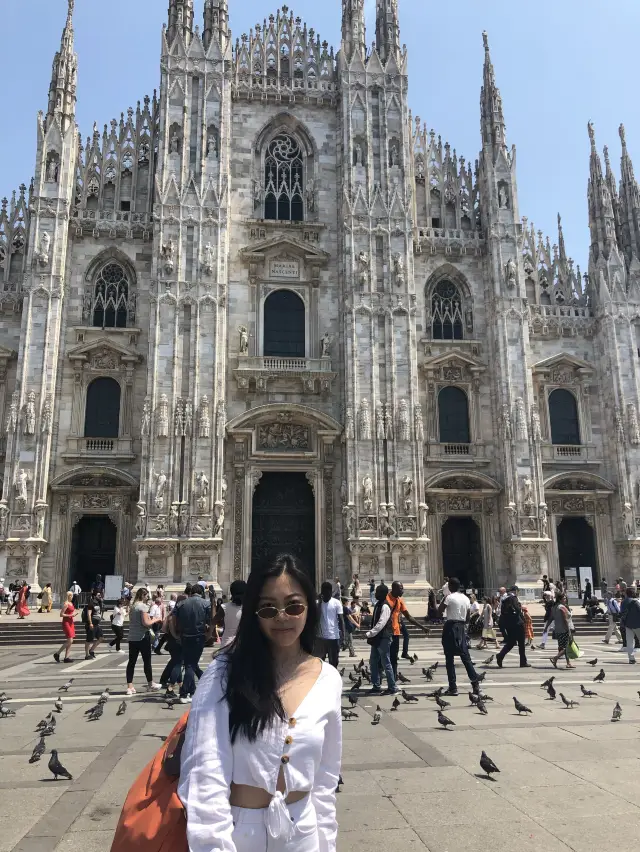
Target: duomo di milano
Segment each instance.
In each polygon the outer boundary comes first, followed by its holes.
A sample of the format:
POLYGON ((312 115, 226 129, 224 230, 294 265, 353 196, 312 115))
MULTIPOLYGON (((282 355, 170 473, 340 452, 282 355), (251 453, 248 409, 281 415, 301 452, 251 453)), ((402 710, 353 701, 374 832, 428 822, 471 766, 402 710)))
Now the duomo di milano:
POLYGON ((200 574, 224 587, 276 550, 293 550, 303 558, 317 581, 337 575, 400 579, 416 593, 450 573, 486 589, 512 579, 532 586, 545 571, 555 577, 567 567, 591 566, 595 578, 640 575, 640 194, 621 128, 622 158, 619 184, 605 152, 603 166, 592 128, 588 205, 591 241, 588 276, 567 259, 561 228, 554 246, 519 215, 515 150, 507 145, 503 108, 485 35, 479 160, 468 163, 409 112, 407 55, 400 42, 398 0, 377 0, 375 44, 367 46, 363 0, 342 0, 342 41, 337 54, 285 6, 235 41, 229 31, 230 0, 206 0, 200 28, 194 22, 194 0, 170 0, 158 92, 84 139, 75 124, 77 68, 71 0, 45 110, 38 115, 35 173, 0 209, 0 576, 64 590, 72 578, 85 587, 96 572, 151 582, 181 583, 200 574))

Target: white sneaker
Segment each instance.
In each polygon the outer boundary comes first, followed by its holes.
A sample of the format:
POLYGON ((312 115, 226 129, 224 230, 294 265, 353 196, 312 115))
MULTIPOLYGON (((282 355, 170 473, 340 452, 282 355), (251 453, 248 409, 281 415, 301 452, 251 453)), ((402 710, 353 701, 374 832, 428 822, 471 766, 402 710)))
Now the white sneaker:
POLYGON ((192 703, 192 698, 191 696, 188 696, 184 697, 180 697, 179 702, 181 704, 188 704, 192 703))
POLYGON ((125 694, 128 696, 131 696, 136 694, 136 689, 133 687, 128 687, 125 694))
POLYGON ((126 652, 122 649, 121 649, 116 652, 120 654, 125 654, 126 652))
POLYGON ((147 685, 147 691, 154 692, 160 691, 162 687, 158 684, 154 682, 153 682, 147 685))

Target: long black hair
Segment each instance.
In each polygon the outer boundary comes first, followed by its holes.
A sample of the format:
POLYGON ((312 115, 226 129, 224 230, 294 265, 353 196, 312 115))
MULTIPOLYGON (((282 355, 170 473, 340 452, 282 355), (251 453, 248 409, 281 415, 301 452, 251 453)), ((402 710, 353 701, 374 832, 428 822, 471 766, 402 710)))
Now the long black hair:
POLYGON ((235 639, 229 647, 227 661, 225 695, 230 711, 229 725, 231 741, 234 742, 239 732, 252 743, 275 718, 285 719, 286 715, 277 691, 275 665, 269 642, 261 630, 256 613, 264 584, 269 580, 286 574, 300 585, 307 603, 306 622, 300 638, 301 649, 312 655, 317 632, 318 614, 315 590, 308 575, 297 558, 288 554, 277 557, 273 563, 261 570, 253 571, 249 576, 243 600, 242 614, 235 639))

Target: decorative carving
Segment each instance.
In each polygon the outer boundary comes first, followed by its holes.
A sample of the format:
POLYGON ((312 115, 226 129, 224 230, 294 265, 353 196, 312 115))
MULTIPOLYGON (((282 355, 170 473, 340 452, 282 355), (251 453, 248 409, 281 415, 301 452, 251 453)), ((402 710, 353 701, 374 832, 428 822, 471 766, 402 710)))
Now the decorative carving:
POLYGON ((406 400, 401 400, 399 404, 398 423, 398 439, 401 441, 410 441, 410 424, 408 404, 406 400))
POLYGON ((323 489, 326 515, 325 519, 324 530, 325 542, 324 540, 325 562, 324 570, 326 579, 335 577, 334 556, 334 493, 333 472, 331 468, 325 467, 323 474, 323 489))
POLYGON ((505 269, 505 275, 507 287, 511 289, 516 286, 517 274, 517 270, 516 265, 513 259, 510 257, 506 264, 505 269))
POLYGON ((330 354, 331 338, 327 331, 321 340, 321 358, 330 358, 330 354))
MULTIPOLYGON (((170 274, 173 273, 175 266, 175 246, 172 238, 170 237, 167 242, 162 244, 160 254, 163 267, 166 274, 170 274)), ((175 140, 176 135, 172 140, 172 145, 175 140)))
POLYGON ((360 516, 359 523, 359 530, 362 532, 377 532, 378 526, 378 520, 376 516, 360 516))
POLYGON ((624 426, 621 407, 616 407, 614 413, 614 421, 617 440, 621 443, 624 443, 625 437, 624 430, 624 426))
POLYGON ((363 504, 366 512, 370 512, 373 505, 373 483, 372 478, 367 474, 363 479, 362 487, 363 495, 363 504))
POLYGON ((369 255, 363 251, 361 251, 358 256, 358 264, 359 272, 358 276, 360 285, 362 291, 366 290, 370 283, 371 276, 369 255))
POLYGON ((397 530, 399 534, 406 533, 414 533, 417 531, 416 522, 416 518, 413 516, 401 516, 397 518, 397 530))
POLYGON ((12 400, 10 406, 6 424, 6 434, 15 434, 18 428, 19 414, 19 394, 17 391, 12 394, 12 400))
POLYGON ((168 524, 168 530, 170 535, 175 537, 179 535, 179 525, 180 511, 179 513, 180 504, 175 502, 170 505, 168 524))
POLYGON ((217 408, 217 437, 224 439, 226 434, 226 426, 227 422, 226 407, 224 400, 219 400, 217 408))
POLYGON ((10 511, 6 501, 3 500, 0 504, 0 538, 5 538, 8 536, 9 528, 10 511))
POLYGON ((22 469, 18 469, 16 472, 14 482, 14 487, 16 503, 22 509, 26 508, 28 501, 28 485, 31 481, 31 474, 28 470, 22 469))
POLYGON ((186 436, 191 436, 193 431, 193 405, 191 400, 184 400, 184 427, 186 436))
POLYGON ((169 404, 167 395, 163 393, 160 397, 158 408, 156 435, 159 438, 166 438, 169 434, 169 404))
POLYGON ((585 513, 585 499, 576 497, 574 498, 569 498, 563 501, 563 510, 567 512, 578 513, 585 513))
POLYGON ((389 537, 393 536, 397 534, 396 528, 392 524, 388 506, 394 505, 382 503, 379 506, 379 515, 380 531, 381 535, 389 537))
POLYGON ((538 515, 540 523, 540 533, 542 538, 548 538, 548 508, 546 503, 540 503, 538 510, 538 515))
POLYGON ((524 400, 522 397, 518 397, 515 402, 516 418, 516 435, 518 441, 528 441, 528 433, 524 400))
POLYGON ((508 528, 510 532, 512 538, 517 536, 517 510, 515 504, 511 501, 505 508, 505 512, 507 520, 508 528))
POLYGON ((226 475, 222 475, 221 480, 221 488, 222 502, 226 504, 226 500, 228 489, 228 484, 226 475))
POLYGON ((252 492, 252 496, 254 495, 257 488, 263 476, 263 472, 259 470, 254 470, 251 472, 252 492))
POLYGON ((513 435, 511 420, 511 416, 508 404, 503 404, 502 415, 500 428, 501 438, 505 441, 512 441, 513 435))
POLYGON ((163 470, 158 474, 152 471, 152 479, 155 483, 154 502, 157 509, 162 510, 164 507, 164 498, 168 480, 163 470))
POLYGON ((204 471, 201 471, 196 474, 195 483, 195 492, 198 509, 203 512, 208 508, 208 499, 210 491, 210 482, 204 471))
POLYGON ((150 397, 146 396, 144 402, 141 423, 141 436, 146 437, 150 435, 151 415, 151 406, 150 397))
POLYGON ((137 516, 135 526, 138 537, 144 537, 146 533, 146 520, 147 522, 146 505, 141 502, 137 504, 138 518, 137 516))
POLYGON ((28 392, 24 410, 24 435, 34 435, 36 430, 36 395, 34 391, 28 392))
POLYGON ((421 502, 418 508, 419 530, 419 536, 422 538, 427 538, 428 511, 429 512, 428 506, 425 502, 421 502))
POLYGON ((389 440, 393 440, 394 436, 394 421, 393 410, 391 404, 385 404, 384 409, 385 437, 389 440))
POLYGON ((343 479, 342 481, 340 490, 341 504, 343 507, 348 504, 348 485, 346 479, 343 479))
POLYGON ((413 494, 414 484, 412 479, 407 475, 405 475, 402 480, 402 494, 404 510, 407 515, 413 510, 413 494))
POLYGON ((314 179, 310 178, 307 182, 305 189, 305 196, 307 207, 308 212, 312 213, 315 212, 316 206, 316 187, 314 179))
POLYGON ((248 356, 249 344, 248 330, 246 326, 243 325, 238 328, 239 338, 239 354, 242 356, 248 356))
POLYGON ((199 438, 204 439, 210 438, 211 428, 211 423, 209 409, 209 401, 206 395, 202 397, 198 410, 198 434, 199 438))
POLYGON ((258 431, 258 450, 295 451, 310 450, 309 435, 309 429, 305 426, 276 422, 259 426, 258 431))
POLYGON ((305 473, 305 477, 310 485, 312 492, 315 497, 316 491, 316 470, 310 470, 305 473))
POLYGON ((531 417, 532 425, 532 432, 533 440, 538 443, 542 440, 541 424, 539 410, 538 405, 534 404, 532 407, 531 417))
POLYGON ((635 535, 634 514, 631 504, 627 502, 623 504, 622 517, 624 533, 627 536, 635 535))
POLYGON ((472 503, 470 498, 457 495, 450 498, 448 502, 448 511, 470 511, 472 508, 472 503))
POLYGON ((386 436, 385 419, 383 405, 380 401, 376 405, 376 429, 377 439, 384 440, 386 436))
POLYGON ((205 275, 210 276, 213 274, 215 266, 215 250, 209 241, 203 249, 202 264, 202 268, 205 275))
POLYGON ((533 482, 530 476, 525 476, 522 480, 523 506, 524 506, 525 513, 530 514, 534 506, 533 489, 533 482))
POLYGON ((476 490, 483 486, 479 486, 477 482, 473 480, 460 477, 452 477, 438 484, 438 487, 447 490, 476 490))
POLYGON ((215 538, 221 537, 224 529, 225 518, 224 505, 222 502, 216 502, 215 507, 215 521, 214 534, 213 532, 215 538))
POLYGON ((394 279, 395 286, 399 288, 405 287, 406 279, 406 270, 404 258, 398 253, 397 253, 392 256, 394 279))
POLYGON ((35 252, 36 259, 39 265, 46 266, 49 264, 50 256, 49 258, 50 252, 51 237, 47 231, 42 231, 40 237, 37 248, 35 252))
POLYGON ((343 507, 343 512, 345 532, 346 539, 349 539, 353 537, 355 533, 356 511, 355 507, 353 503, 349 503, 343 507))
POLYGON ((635 445, 640 444, 640 429, 638 423, 638 416, 635 404, 631 403, 627 405, 627 413, 629 436, 630 444, 635 445))
POLYGON ((371 416, 368 399, 363 398, 361 402, 360 411, 360 438, 363 440, 371 440, 371 416))
POLYGON ((414 410, 414 422, 415 426, 416 440, 420 443, 424 443, 424 430, 423 415, 422 408, 420 403, 416 403, 414 410))
POLYGON ((178 399, 175 404, 174 421, 174 432, 176 437, 185 437, 184 405, 184 400, 178 399))
POLYGON ((144 573, 145 577, 155 578, 157 577, 167 577, 167 562, 166 557, 150 557, 148 556, 145 561, 144 573))
POLYGON ((355 439, 355 427, 354 422, 353 411, 351 407, 347 407, 345 414, 345 431, 347 439, 355 439))

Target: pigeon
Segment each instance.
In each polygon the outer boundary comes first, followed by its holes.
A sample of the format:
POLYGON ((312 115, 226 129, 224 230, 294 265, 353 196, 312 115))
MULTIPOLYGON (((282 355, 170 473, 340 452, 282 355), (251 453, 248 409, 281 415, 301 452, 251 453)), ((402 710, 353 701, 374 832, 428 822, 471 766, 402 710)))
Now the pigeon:
POLYGON ((102 705, 97 705, 89 716, 88 719, 89 722, 98 721, 102 717, 103 713, 103 709, 102 705))
POLYGON ((53 720, 53 716, 47 716, 37 724, 35 730, 39 731, 50 726, 53 720))
POLYGON ((455 727, 455 723, 446 716, 438 709, 438 713, 437 720, 438 718, 438 723, 442 726, 447 730, 450 725, 455 727))
POLYGON ((350 691, 353 692, 359 691, 362 685, 362 678, 358 678, 356 682, 351 686, 350 691))
POLYGON ((72 677, 69 681, 58 689, 59 692, 68 692, 71 687, 74 680, 72 677))
POLYGON ((444 687, 441 686, 431 692, 423 694, 428 698, 436 698, 437 696, 441 696, 444 691, 444 687))
POLYGON ((341 792, 341 791, 340 787, 344 785, 344 783, 343 779, 340 773, 338 781, 338 784, 335 790, 336 794, 341 792))
POLYGON ((564 705, 568 708, 566 709, 571 709, 576 706, 579 706, 579 702, 567 699, 562 692, 561 694, 560 692, 560 696, 564 705))
POLYGON ((53 726, 47 726, 39 731, 41 737, 45 737, 52 736, 55 732, 55 730, 53 726))
POLYGON ((595 697, 599 694, 595 692, 590 690, 585 689, 585 688, 582 684, 580 685, 581 691, 583 696, 588 697, 595 697))
POLYGON ((391 710, 393 711, 397 711, 398 706, 400 706, 400 702, 397 697, 395 697, 392 706, 391 710))
POLYGON ((123 700, 119 706, 116 715, 119 716, 123 715, 126 713, 127 707, 126 701, 123 700))
POLYGON ((358 703, 359 697, 356 695, 349 693, 348 698, 349 701, 353 709, 358 703))
POLYGON ((557 694, 555 689, 551 683, 547 688, 548 695, 551 700, 555 700, 557 694))
POLYGON ((479 700, 479 696, 472 692, 469 692, 468 695, 470 703, 475 706, 478 702, 479 700))
POLYGON ((414 655, 410 658, 413 662, 414 663, 418 661, 418 655, 414 653, 414 655))
POLYGON ((544 682, 542 683, 540 688, 544 689, 548 689, 549 686, 552 686, 554 679, 555 681, 555 676, 552 676, 544 682))
POLYGON ((57 713, 61 713, 63 709, 63 702, 61 698, 58 698, 55 702, 54 706, 55 710, 57 713))
POLYGON ((476 705, 479 711, 482 715, 488 715, 488 711, 484 702, 481 697, 478 697, 478 701, 477 699, 476 705))
POLYGON ((174 697, 164 697, 165 705, 163 709, 172 709, 175 705, 179 703, 180 698, 176 696, 174 697))
POLYGON ((619 703, 617 702, 614 708, 612 717, 611 721, 616 722, 620 720, 622 715, 622 709, 619 703))
POLYGON ((486 755, 485 751, 482 751, 480 762, 480 766, 490 780, 491 773, 500 773, 500 771, 492 760, 486 755))
POLYGON ((358 718, 358 714, 353 711, 343 707, 341 708, 342 716, 343 720, 347 720, 346 721, 358 718))
POLYGON ((492 654, 488 659, 484 661, 483 665, 488 667, 492 664, 495 658, 495 654, 492 654))
POLYGON ((494 701, 494 698, 485 693, 481 692, 480 691, 479 696, 479 697, 482 701, 487 702, 487 701, 492 702, 494 701))
POLYGON ((8 696, 7 696, 6 692, 2 692, 1 694, 0 692, 0 704, 2 704, 7 701, 12 699, 8 696))
POLYGON ((418 701, 418 697, 407 693, 406 690, 402 690, 401 693, 403 699, 408 703, 417 703, 418 701))
POLYGON ((361 658, 361 659, 357 665, 357 668, 360 669, 364 668, 366 664, 364 658, 361 658))
POLYGON ((594 667, 596 666, 598 662, 598 658, 596 658, 594 659, 586 662, 588 664, 594 667))
POLYGON ((438 668, 439 664, 439 661, 437 661, 431 666, 430 667, 434 673, 438 668))
POLYGON ((45 753, 46 749, 45 741, 44 737, 41 737, 40 741, 34 748, 31 756, 28 763, 32 764, 38 762, 43 754, 45 753))
POLYGON ((414 665, 417 659, 417 656, 410 656, 409 659, 409 663, 412 667, 414 665))
POLYGON ((0 705, 0 718, 7 718, 16 716, 16 712, 8 707, 4 705, 0 705))
POLYGON ((530 709, 523 704, 514 696, 513 698, 515 707, 519 715, 524 712, 525 713, 533 713, 530 709))
POLYGON ((352 683, 356 683, 359 679, 357 675, 351 672, 350 672, 348 676, 348 678, 352 683))
POLYGON ((51 756, 48 765, 49 770, 54 776, 54 780, 57 781, 59 776, 60 776, 69 780, 73 780, 72 776, 61 764, 58 758, 58 753, 55 749, 51 751, 51 756))
POLYGON ((605 673, 604 669, 601 668, 600 672, 596 676, 593 680, 595 681, 593 682, 603 682, 605 679, 605 673))
POLYGON ((440 698, 440 696, 436 696, 435 701, 438 706, 441 710, 445 710, 452 705, 448 702, 447 702, 440 698))
POLYGON ((433 674, 431 670, 431 669, 422 668, 422 672, 428 681, 432 681, 433 679, 433 674))
POLYGON ((410 679, 405 676, 402 672, 398 672, 398 680, 399 682, 404 684, 412 682, 410 680, 410 679))
POLYGON ((483 672, 482 674, 477 677, 477 683, 480 683, 484 681, 486 677, 486 672, 483 672))
POLYGON ((381 709, 379 705, 377 705, 376 708, 373 719, 371 724, 373 725, 377 725, 380 723, 381 717, 381 709))
POLYGON ((94 714, 97 710, 102 710, 102 705, 98 703, 85 711, 84 715, 87 716, 94 714))
POLYGON ((101 703, 105 703, 109 700, 110 696, 110 689, 106 688, 100 696, 99 701, 101 703))
POLYGON ((367 669, 363 669, 365 670, 362 670, 362 676, 370 685, 371 683, 371 677, 370 673, 367 669))
POLYGON ((339 673, 341 678, 344 677, 345 671, 345 667, 341 667, 343 668, 339 670, 339 673))

